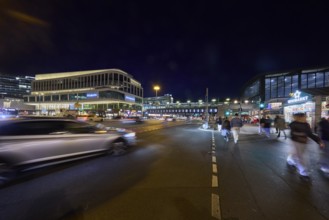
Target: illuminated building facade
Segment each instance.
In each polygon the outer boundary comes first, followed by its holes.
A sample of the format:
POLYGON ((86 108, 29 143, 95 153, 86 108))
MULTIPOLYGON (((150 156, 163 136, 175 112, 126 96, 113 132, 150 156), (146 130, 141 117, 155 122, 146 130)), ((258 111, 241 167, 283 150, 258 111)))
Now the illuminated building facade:
POLYGON ((92 111, 112 112, 114 114, 142 112, 143 89, 140 83, 133 78, 130 74, 118 69, 104 69, 102 70, 96 70, 72 72, 41 74, 37 74, 32 84, 32 91, 30 95, 24 97, 26 103, 35 106, 37 110, 42 112, 42 114, 58 114, 62 109, 69 110, 92 111))
POLYGON ((28 76, 15 76, 0 74, 0 98, 23 98, 24 95, 26 95, 30 94, 32 81, 34 80, 34 77, 28 76))
POLYGON ((329 117, 329 67, 318 67, 320 68, 303 69, 281 72, 268 73, 257 76, 250 80, 244 87, 241 97, 255 103, 264 103, 265 107, 260 114, 266 114, 271 116, 280 115, 284 116, 287 122, 291 122, 293 119, 293 113, 298 112, 304 112, 307 116, 307 120, 312 127, 315 127, 316 123, 319 122, 321 117, 329 117))

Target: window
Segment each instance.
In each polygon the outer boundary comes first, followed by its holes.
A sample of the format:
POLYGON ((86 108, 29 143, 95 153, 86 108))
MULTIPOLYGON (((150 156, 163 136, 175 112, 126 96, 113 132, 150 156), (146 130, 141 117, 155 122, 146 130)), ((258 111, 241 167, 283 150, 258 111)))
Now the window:
POLYGON ((23 122, 18 122, 7 125, 1 128, 0 135, 43 135, 58 131, 60 128, 57 121, 25 121, 23 122))
POLYGON ((60 96, 62 101, 67 101, 68 99, 68 98, 67 94, 63 95, 60 96))
POLYGON ((44 96, 44 100, 47 101, 51 101, 51 96, 44 96))
POLYGON ((294 92, 299 89, 298 84, 298 75, 294 75, 293 77, 292 75, 292 92, 294 92))
POLYGON ((316 74, 316 87, 318 88, 322 88, 324 84, 324 74, 321 72, 317 73, 316 74))
POLYGON ((265 79, 265 100, 269 100, 270 98, 271 90, 270 92, 270 87, 271 83, 270 82, 270 78, 266 78, 268 79, 265 79))
POLYGON ((301 88, 307 88, 307 74, 302 74, 301 77, 301 88))
POLYGON ((291 92, 291 76, 286 76, 284 82, 285 80, 285 89, 284 93, 285 97, 288 97, 291 92))
POLYGON ((271 78, 271 98, 277 98, 277 78, 271 78))
POLYGON ((315 77, 316 79, 315 73, 312 73, 308 74, 308 84, 307 88, 315 88, 315 77))
POLYGON ((53 95, 52 98, 53 101, 59 101, 59 95, 53 95))
POLYGON ((325 82, 324 86, 326 87, 329 87, 329 72, 325 72, 325 77, 324 84, 325 82))
POLYGON ((277 86, 278 90, 278 97, 284 97, 284 77, 282 76, 278 78, 278 84, 277 86))
POLYGON ((93 133, 98 130, 101 130, 97 128, 86 123, 72 122, 65 122, 64 125, 64 130, 74 134, 89 133, 93 133))

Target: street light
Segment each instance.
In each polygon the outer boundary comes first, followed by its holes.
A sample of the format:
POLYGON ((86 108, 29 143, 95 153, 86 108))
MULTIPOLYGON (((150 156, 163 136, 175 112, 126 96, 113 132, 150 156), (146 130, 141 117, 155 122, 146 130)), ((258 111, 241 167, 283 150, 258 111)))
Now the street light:
POLYGON ((161 89, 160 88, 157 84, 156 87, 155 85, 153 89, 156 91, 156 98, 157 96, 157 91, 161 89))

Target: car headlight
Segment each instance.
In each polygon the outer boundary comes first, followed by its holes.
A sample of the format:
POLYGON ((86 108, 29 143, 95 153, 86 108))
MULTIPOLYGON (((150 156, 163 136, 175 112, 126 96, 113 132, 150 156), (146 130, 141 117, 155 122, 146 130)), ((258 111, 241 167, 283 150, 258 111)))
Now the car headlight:
POLYGON ((135 137, 136 135, 136 133, 135 132, 132 132, 124 134, 124 137, 128 137, 126 138, 131 137, 135 137))

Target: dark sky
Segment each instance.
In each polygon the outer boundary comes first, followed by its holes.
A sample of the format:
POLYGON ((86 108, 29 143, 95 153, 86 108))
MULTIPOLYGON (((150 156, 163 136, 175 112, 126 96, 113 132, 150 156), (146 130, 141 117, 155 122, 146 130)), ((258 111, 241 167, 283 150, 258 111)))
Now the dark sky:
POLYGON ((252 77, 263 73, 321 66, 329 66, 329 21, 328 4, 311 1, 301 1, 297 4, 277 1, 254 4, 249 1, 148 1, 95 1, 15 0, 0 0, 0 73, 23 75, 33 75, 37 73, 63 72, 115 68, 123 69, 143 84, 145 97, 154 96, 153 84, 159 84, 161 88, 159 95, 170 93, 177 100, 183 101, 204 98, 206 89, 209 88, 209 98, 238 97, 243 84, 252 77))

